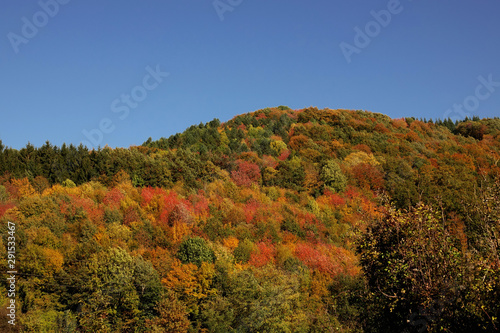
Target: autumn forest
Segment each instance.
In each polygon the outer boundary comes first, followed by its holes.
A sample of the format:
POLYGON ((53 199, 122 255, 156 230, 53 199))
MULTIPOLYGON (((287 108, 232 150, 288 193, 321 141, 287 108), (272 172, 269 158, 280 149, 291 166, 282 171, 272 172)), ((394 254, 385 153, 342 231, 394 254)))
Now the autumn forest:
POLYGON ((240 115, 222 124, 218 119, 192 126, 168 138, 152 139, 127 149, 103 147, 92 151, 83 146, 45 144, 39 148, 29 144, 18 150, 0 144, 0 229, 3 258, 0 270, 0 332, 451 332, 494 332, 500 329, 500 119, 431 120, 411 118, 392 119, 382 114, 363 111, 308 108, 295 111, 282 106, 240 115), (9 278, 7 263, 9 222, 15 224, 16 252, 16 326, 7 325, 9 278))

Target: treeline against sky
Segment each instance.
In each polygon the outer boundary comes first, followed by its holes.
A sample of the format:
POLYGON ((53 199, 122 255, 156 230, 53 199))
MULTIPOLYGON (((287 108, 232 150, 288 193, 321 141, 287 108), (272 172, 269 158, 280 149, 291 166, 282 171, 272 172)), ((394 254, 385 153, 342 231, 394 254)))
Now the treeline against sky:
POLYGON ((500 270, 500 119, 435 120, 395 119, 371 112, 309 108, 298 111, 279 106, 241 115, 223 124, 216 120, 191 127, 184 132, 127 149, 105 147, 94 151, 83 147, 46 145, 15 150, 0 144, 0 212, 3 246, 7 246, 7 220, 17 223, 19 286, 19 330, 29 332, 330 332, 393 332, 446 329, 453 331, 491 331, 499 328, 500 270))

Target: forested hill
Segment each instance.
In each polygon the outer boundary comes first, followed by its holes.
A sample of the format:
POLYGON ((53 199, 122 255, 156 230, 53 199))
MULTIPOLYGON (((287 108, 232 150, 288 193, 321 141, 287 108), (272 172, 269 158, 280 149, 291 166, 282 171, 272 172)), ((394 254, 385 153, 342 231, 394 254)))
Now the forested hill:
POLYGON ((15 178, 26 178, 39 183, 38 187, 71 181, 78 185, 95 179, 109 186, 114 175, 123 170, 130 176, 134 186, 171 187, 178 183, 191 190, 222 177, 221 171, 227 171, 237 185, 259 184, 265 187, 274 186, 316 196, 323 192, 326 179, 321 172, 326 163, 335 163, 340 167, 349 185, 379 193, 388 193, 398 207, 408 207, 422 200, 436 199, 436 193, 448 208, 458 209, 480 179, 498 172, 500 140, 500 119, 477 119, 454 122, 449 120, 433 122, 411 118, 393 119, 381 114, 359 111, 319 109, 290 110, 286 107, 265 109, 239 116, 223 124, 217 119, 207 123, 192 126, 182 133, 154 141, 150 138, 143 145, 124 149, 105 148, 89 151, 86 147, 69 145, 57 147, 48 143, 37 149, 29 144, 21 150, 8 149, 0 142, 0 174, 15 178))
MULTIPOLYGON (((402 207, 413 205, 423 198, 435 198, 435 193, 442 192, 445 201, 455 209, 461 204, 457 194, 465 194, 474 188, 474 180, 480 175, 494 175, 498 170, 500 142, 500 119, 477 119, 454 122, 449 119, 444 121, 420 121, 413 118, 393 119, 381 114, 360 111, 334 110, 311 108, 295 111, 283 106, 241 115, 221 125, 217 119, 204 125, 192 126, 184 132, 154 141, 148 139, 143 146, 165 150, 176 149, 199 153, 202 160, 207 160, 236 176, 242 162, 244 167, 259 169, 253 181, 259 184, 303 191, 315 196, 321 193, 326 182, 320 170, 332 159, 339 165, 353 186, 374 191, 386 191, 402 207)), ((233 178, 237 183, 244 181, 233 178)))
MULTIPOLYGON (((182 133, 128 148, 90 150, 82 146, 29 145, 17 151, 0 144, 0 212, 3 246, 8 246, 7 220, 16 223, 19 320, 21 331, 90 332, 361 332, 415 332, 425 328, 431 331, 493 331, 500 328, 500 119, 435 120, 395 119, 372 112, 307 108, 300 111, 278 106, 240 115, 222 124, 217 118, 208 123, 192 126, 182 133)), ((0 303, 6 302, 7 280, 1 279, 0 303)))

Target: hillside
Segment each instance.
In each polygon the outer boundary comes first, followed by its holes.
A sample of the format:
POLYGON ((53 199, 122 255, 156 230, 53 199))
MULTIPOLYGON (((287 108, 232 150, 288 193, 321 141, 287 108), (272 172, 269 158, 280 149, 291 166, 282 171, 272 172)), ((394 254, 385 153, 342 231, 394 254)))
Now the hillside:
MULTIPOLYGON (((149 139, 138 147, 90 150, 85 147, 46 145, 15 150, 0 144, 0 226, 4 248, 9 247, 8 221, 15 223, 18 329, 27 332, 383 332, 441 331, 494 331, 500 329, 500 119, 472 119, 456 122, 445 120, 392 119, 382 114, 360 111, 309 108, 295 111, 283 106, 240 115, 222 124, 219 120, 193 126, 169 138, 149 139)), ((7 304, 8 281, 2 278, 0 303, 7 304)), ((2 273, 7 275, 7 261, 2 261, 2 273)))

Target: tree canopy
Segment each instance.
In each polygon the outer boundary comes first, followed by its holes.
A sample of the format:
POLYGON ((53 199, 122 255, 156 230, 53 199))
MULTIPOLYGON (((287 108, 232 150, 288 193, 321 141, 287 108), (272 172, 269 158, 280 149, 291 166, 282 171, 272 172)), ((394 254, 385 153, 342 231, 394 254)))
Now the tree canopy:
MULTIPOLYGON (((19 332, 423 332, 492 332, 500 329, 500 118, 453 121, 449 119, 428 121, 414 118, 391 119, 385 115, 356 110, 304 109, 295 111, 283 106, 240 115, 224 123, 217 120, 189 127, 186 131, 126 149, 108 147, 91 150, 83 146, 63 145, 57 148, 48 142, 39 148, 29 144, 19 150, 6 147, 0 140, 0 240, 6 254, 9 240, 8 221, 16 224, 17 314, 19 332)), ((8 280, 0 280, 0 305, 7 305, 8 280)), ((1 270, 5 276, 8 262, 3 261, 1 270)))

